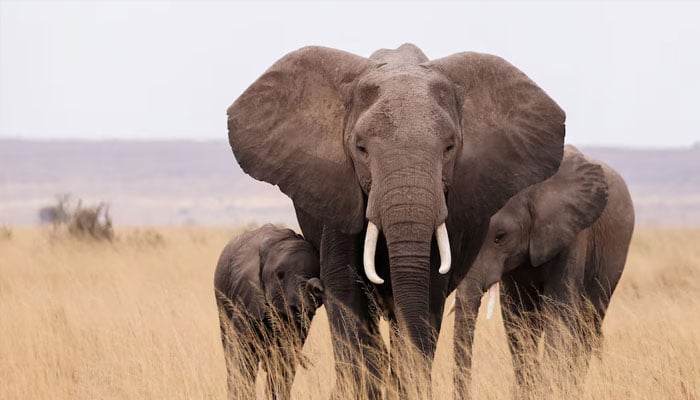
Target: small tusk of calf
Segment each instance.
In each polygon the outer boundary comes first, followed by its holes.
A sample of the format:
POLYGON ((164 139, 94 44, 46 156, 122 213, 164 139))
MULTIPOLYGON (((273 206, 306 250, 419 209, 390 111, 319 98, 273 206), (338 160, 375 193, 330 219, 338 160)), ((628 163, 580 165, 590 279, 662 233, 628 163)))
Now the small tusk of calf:
POLYGON ((487 311, 486 318, 489 319, 492 317, 493 311, 495 306, 496 298, 498 297, 499 293, 499 282, 497 282, 492 285, 491 286, 488 291, 488 295, 489 297, 487 305, 487 311))

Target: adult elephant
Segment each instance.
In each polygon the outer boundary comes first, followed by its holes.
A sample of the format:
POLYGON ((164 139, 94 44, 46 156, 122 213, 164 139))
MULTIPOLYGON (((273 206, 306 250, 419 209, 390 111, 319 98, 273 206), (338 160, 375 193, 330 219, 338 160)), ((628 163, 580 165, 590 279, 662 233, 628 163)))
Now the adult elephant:
POLYGON ((383 370, 383 343, 378 331, 378 313, 373 312, 375 300, 400 337, 405 337, 420 353, 419 374, 428 380, 446 296, 461 281, 482 242, 491 215, 519 190, 554 174, 562 157, 565 114, 554 101, 520 71, 498 56, 467 52, 431 61, 415 46, 407 43, 395 50, 381 49, 368 58, 329 48, 306 47, 282 57, 243 93, 228 110, 229 141, 241 168, 254 178, 276 185, 292 199, 304 237, 320 249, 322 279, 326 289, 326 307, 331 327, 338 382, 352 382, 357 397, 378 397, 383 370), (455 256, 456 266, 450 270, 450 257, 455 256))
MULTIPOLYGON (((609 166, 587 158, 572 146, 567 146, 559 170, 549 179, 525 189, 512 198, 491 218, 489 232, 480 252, 457 291, 455 306, 455 349, 457 398, 466 397, 471 363, 471 352, 476 318, 483 292, 501 282, 501 299, 504 322, 509 341, 517 383, 521 392, 534 383, 530 378, 537 376, 537 355, 538 343, 544 332, 545 346, 550 362, 564 362, 554 369, 571 372, 561 376, 561 383, 575 383, 576 376, 585 372, 592 350, 599 349, 602 339, 601 326, 611 298, 623 271, 634 226, 634 212, 631 198, 624 180, 609 166)), ((493 297, 498 290, 489 290, 493 297)))

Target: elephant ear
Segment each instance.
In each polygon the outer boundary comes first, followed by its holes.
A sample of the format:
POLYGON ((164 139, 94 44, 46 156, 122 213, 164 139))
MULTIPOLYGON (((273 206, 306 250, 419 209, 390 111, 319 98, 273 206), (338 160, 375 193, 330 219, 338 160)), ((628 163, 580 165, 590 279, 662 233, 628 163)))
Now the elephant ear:
POLYGON ((548 178, 556 171, 562 158, 565 129, 565 113, 550 97, 523 73, 506 61, 496 56, 466 51, 427 63, 429 68, 440 72, 455 84, 458 100, 461 105, 460 118, 463 140, 461 153, 457 159, 448 198, 449 218, 464 227, 487 224, 489 218, 514 195, 524 188, 548 178))
POLYGON ((306 47, 288 54, 273 65, 228 108, 228 132, 231 148, 242 169, 254 178, 277 186, 293 200, 295 205, 311 215, 348 233, 358 233, 364 226, 364 204, 361 190, 343 146, 343 133, 347 103, 357 78, 374 63, 365 58, 337 50, 320 47, 306 47))
POLYGON ((590 162, 575 148, 568 146, 558 172, 547 180, 532 187, 529 194, 529 203, 531 208, 532 224, 530 235, 530 257, 532 266, 539 266, 551 259, 572 243, 580 232, 593 224, 600 216, 607 205, 608 191, 604 172, 601 166, 590 162))

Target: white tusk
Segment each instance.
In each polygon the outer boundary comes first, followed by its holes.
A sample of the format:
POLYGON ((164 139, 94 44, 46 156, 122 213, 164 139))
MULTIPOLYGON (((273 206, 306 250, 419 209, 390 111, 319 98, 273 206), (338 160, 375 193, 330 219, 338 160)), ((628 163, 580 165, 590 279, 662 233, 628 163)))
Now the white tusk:
POLYGON ((489 298, 488 300, 486 318, 489 319, 492 317, 493 311, 495 306, 496 298, 498 297, 499 291, 499 282, 496 282, 489 288, 488 293, 489 298))
POLYGON ((379 231, 375 224, 370 221, 369 220, 365 239, 363 261, 365 274, 370 281, 376 284, 381 284, 385 281, 377 275, 375 267, 375 257, 376 247, 379 231))
POLYGON ((439 273, 444 275, 450 271, 451 263, 451 254, 449 240, 447 230, 444 222, 439 226, 438 226, 435 233, 440 254, 441 262, 439 269, 439 273))

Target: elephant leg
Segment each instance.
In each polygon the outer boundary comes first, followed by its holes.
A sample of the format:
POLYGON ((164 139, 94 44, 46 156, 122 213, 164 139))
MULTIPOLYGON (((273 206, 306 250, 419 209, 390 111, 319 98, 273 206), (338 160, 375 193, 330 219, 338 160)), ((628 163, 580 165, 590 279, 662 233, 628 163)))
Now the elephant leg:
POLYGON ((454 399, 470 399, 472 352, 475 329, 478 312, 481 302, 481 290, 475 282, 470 280, 465 280, 458 288, 456 293, 455 302, 454 343, 454 357, 455 361, 454 378, 454 399))
POLYGON ((258 353, 259 349, 251 338, 244 335, 255 335, 254 330, 245 328, 243 324, 247 324, 240 315, 236 316, 232 305, 228 299, 217 293, 217 303, 219 310, 220 331, 227 373, 228 399, 255 399, 255 382, 257 375, 259 359, 258 353))
POLYGON ((363 288, 363 280, 360 274, 361 237, 345 235, 337 231, 324 227, 321 243, 321 278, 325 287, 325 305, 331 331, 336 369, 336 382, 332 398, 348 398, 377 399, 382 397, 380 388, 386 363, 386 350, 379 331, 378 317, 370 312, 369 300, 363 288))
POLYGON ((591 352, 601 359, 602 355, 603 340, 602 325, 604 319, 614 291, 621 275, 622 268, 608 268, 612 271, 608 275, 595 280, 587 289, 587 296, 590 300, 591 307, 593 312, 591 320, 592 325, 590 342, 591 352))
POLYGON ((578 385, 582 383, 588 368, 592 348, 598 340, 600 333, 600 323, 597 312, 588 299, 581 296, 581 290, 568 288, 557 290, 551 293, 547 293, 545 344, 545 353, 547 360, 554 368, 558 376, 558 382, 565 390, 577 392, 578 385))
POLYGON ((602 324, 607 309, 599 309, 594 307, 587 319, 583 332, 585 332, 585 336, 581 339, 585 347, 586 352, 585 356, 587 365, 593 354, 595 354, 598 359, 602 358, 603 339, 602 324))
POLYGON ((609 304, 610 298, 608 295, 603 298, 598 299, 592 298, 591 300, 593 308, 593 314, 590 322, 591 326, 590 330, 591 334, 588 342, 590 349, 591 354, 595 354, 598 359, 602 359, 602 352, 604 337, 603 339, 602 324, 607 312, 607 308, 609 304))
POLYGON ((571 344, 569 344, 573 365, 579 370, 575 371, 582 376, 587 372, 588 366, 593 353, 596 353, 599 357, 602 349, 603 334, 602 333, 602 322, 607 310, 609 302, 609 296, 605 295, 599 297, 599 293, 591 293, 582 298, 571 307, 575 310, 572 319, 571 313, 561 318, 569 328, 569 335, 571 344))
POLYGON ((285 400, 291 398, 291 391, 296 371, 296 352, 292 343, 278 343, 273 355, 269 358, 267 370, 267 388, 268 398, 275 400, 285 400))
POLYGON ((536 289, 526 284, 520 284, 511 279, 503 279, 502 284, 501 308, 504 324, 510 348, 517 386, 518 396, 527 397, 528 388, 535 384, 538 378, 538 344, 543 332, 543 326, 540 314, 541 310, 540 299, 536 289))
POLYGON ((403 345, 401 342, 399 335, 399 330, 397 322, 391 317, 390 324, 390 348, 389 352, 390 372, 389 387, 386 392, 387 399, 400 399, 406 397, 400 384, 400 358, 398 354, 398 348, 403 345))
POLYGON ((224 339, 224 351, 227 370, 228 399, 256 399, 255 387, 255 383, 257 375, 259 359, 256 350, 256 346, 252 343, 246 343, 238 339, 234 342, 224 339))
POLYGON ((308 334, 310 321, 305 322, 284 318, 278 315, 276 320, 271 320, 267 327, 267 344, 265 345, 267 357, 264 363, 267 373, 267 394, 269 399, 282 400, 291 398, 291 392, 297 369, 297 364, 304 365, 303 360, 302 349, 308 334))

